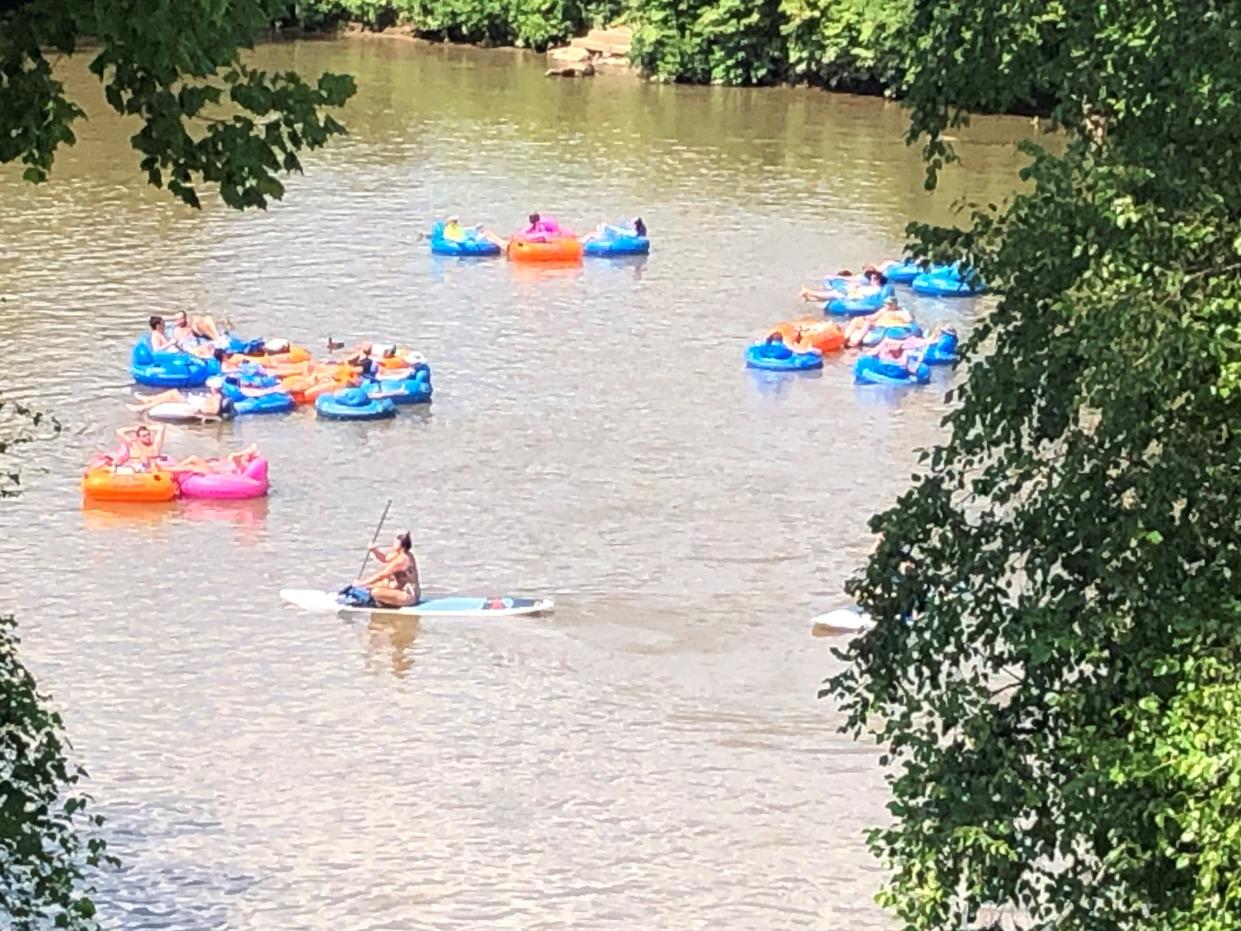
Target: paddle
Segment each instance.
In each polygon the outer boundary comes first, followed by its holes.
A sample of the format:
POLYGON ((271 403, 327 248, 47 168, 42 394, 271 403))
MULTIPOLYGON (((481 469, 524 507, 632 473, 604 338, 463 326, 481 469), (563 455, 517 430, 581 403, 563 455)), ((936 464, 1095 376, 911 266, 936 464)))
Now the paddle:
MULTIPOLYGON (((370 547, 375 545, 381 532, 393 500, 389 498, 374 533, 370 547)), ((357 575, 359 579, 363 577, 365 569, 371 554, 369 546, 357 575)))

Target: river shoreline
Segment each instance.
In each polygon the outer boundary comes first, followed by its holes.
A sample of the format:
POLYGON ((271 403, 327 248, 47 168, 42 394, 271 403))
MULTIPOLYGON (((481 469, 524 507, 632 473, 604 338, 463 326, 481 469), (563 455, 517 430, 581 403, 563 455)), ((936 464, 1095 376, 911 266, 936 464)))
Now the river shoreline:
MULTIPOLYGON (((709 87, 782 88, 808 89, 845 97, 878 99, 899 103, 903 98, 898 88, 873 77, 840 78, 836 83, 820 80, 785 80, 750 82, 700 81, 677 78, 669 79, 648 73, 627 54, 622 58, 616 55, 601 56, 594 54, 588 61, 594 66, 579 70, 572 66, 580 59, 556 56, 558 52, 573 52, 587 45, 582 41, 593 33, 605 33, 617 27, 593 29, 567 36, 560 45, 541 50, 527 46, 453 40, 430 32, 421 32, 413 24, 397 21, 385 22, 381 25, 343 17, 316 25, 301 24, 274 25, 263 37, 271 40, 322 39, 344 38, 369 41, 382 40, 410 43, 427 47, 446 46, 537 56, 548 66, 547 75, 587 77, 597 74, 614 75, 657 84, 709 87)), ((1022 117, 1039 121, 1050 109, 1049 101, 1003 112, 985 112, 977 115, 1022 117)))
MULTIPOLYGON (((450 39, 429 37, 409 23, 399 23, 378 27, 359 20, 342 20, 319 27, 299 25, 273 26, 262 38, 269 41, 322 40, 345 39, 364 41, 396 41, 426 48, 437 47, 454 47, 525 56, 536 56, 551 65, 555 64, 554 53, 569 48, 586 34, 570 37, 564 46, 550 47, 545 51, 519 46, 456 41, 450 39)), ((632 61, 627 68, 604 67, 596 72, 659 84, 684 84, 690 86, 727 86, 757 88, 805 88, 848 97, 877 98, 896 102, 900 98, 890 89, 878 85, 843 88, 826 86, 807 81, 778 81, 767 84, 747 85, 713 84, 689 81, 664 81, 646 74, 632 61)))

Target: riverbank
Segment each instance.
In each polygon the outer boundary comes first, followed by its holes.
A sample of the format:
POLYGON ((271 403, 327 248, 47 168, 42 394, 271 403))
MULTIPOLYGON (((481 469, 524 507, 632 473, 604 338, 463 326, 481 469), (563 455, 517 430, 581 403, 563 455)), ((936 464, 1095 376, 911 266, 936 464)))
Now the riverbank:
MULTIPOLYGON (((553 73, 580 74, 595 70, 624 71, 658 82, 741 86, 802 85, 871 96, 902 97, 910 76, 936 54, 914 30, 912 0, 567 0, 554 4, 532 4, 527 0, 398 0, 378 4, 370 0, 310 0, 282 24, 345 34, 389 35, 487 47, 512 47, 539 52, 570 45, 594 30, 607 32, 619 24, 631 39, 622 56, 607 54, 605 69, 599 69, 601 54, 569 52, 551 61, 553 73)), ((1050 108, 1050 87, 1032 84, 1016 114, 1035 115, 1050 108)))
MULTIPOLYGON (((637 77, 642 76, 631 64, 628 55, 629 33, 622 29, 592 30, 583 36, 575 37, 567 45, 546 49, 548 72, 569 76, 588 76, 597 72, 637 77)), ((420 48, 431 48, 447 44, 496 52, 536 55, 540 53, 513 45, 487 46, 466 42, 454 43, 427 37, 410 24, 399 23, 382 29, 372 28, 361 22, 340 22, 327 29, 309 29, 300 26, 284 27, 272 31, 267 38, 279 41, 303 38, 340 38, 352 40, 405 42, 420 48)))
MULTIPOLYGON (((725 0, 685 4, 676 0, 577 0, 533 8, 523 0, 475 0, 470 4, 445 0, 395 0, 379 4, 365 0, 311 0, 283 24, 343 34, 376 34, 493 47, 510 46, 538 51, 569 45, 593 31, 620 24, 632 39, 623 52, 633 72, 658 82, 728 85, 804 84, 867 94, 898 96, 904 85, 911 48, 900 32, 910 13, 907 0, 828 5, 825 0, 793 3, 765 0, 756 4, 725 0)), ((611 52, 610 65, 623 57, 611 52)), ((602 56, 591 52, 592 63, 602 56)))

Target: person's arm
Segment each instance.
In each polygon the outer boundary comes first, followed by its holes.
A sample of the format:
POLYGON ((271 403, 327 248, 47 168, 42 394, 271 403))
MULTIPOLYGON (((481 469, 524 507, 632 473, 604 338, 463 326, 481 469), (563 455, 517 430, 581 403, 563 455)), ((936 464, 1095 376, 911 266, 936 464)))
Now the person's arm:
POLYGON ((368 552, 375 556, 377 558, 386 562, 387 558, 387 552, 381 547, 377 545, 373 545, 369 547, 368 552))
POLYGON ((392 565, 385 565, 377 572, 368 578, 356 580, 355 585, 368 588, 379 582, 389 578, 394 574, 395 570, 392 565))
POLYGON ((166 433, 166 426, 162 424, 156 424, 150 428, 152 439, 151 447, 152 451, 151 458, 158 458, 162 453, 162 449, 166 433))

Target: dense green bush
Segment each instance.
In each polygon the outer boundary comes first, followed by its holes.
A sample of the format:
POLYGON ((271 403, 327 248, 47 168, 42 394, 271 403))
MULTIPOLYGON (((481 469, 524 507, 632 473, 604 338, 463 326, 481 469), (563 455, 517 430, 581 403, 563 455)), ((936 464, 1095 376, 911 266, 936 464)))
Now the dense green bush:
POLYGON ((899 92, 904 82, 909 44, 902 33, 912 13, 910 0, 687 0, 630 0, 628 18, 635 28, 634 58, 643 71, 660 80, 739 84, 757 84, 790 81, 877 92, 899 92))
POLYGON ((785 39, 789 79, 860 91, 899 93, 903 87, 909 52, 903 32, 912 15, 912 0, 784 0, 781 4, 782 30, 785 39))
POLYGON ((401 22, 428 37, 484 45, 514 45, 539 49, 565 40, 593 26, 609 22, 621 13, 622 0, 391 0, 387 2, 372 0, 306 0, 290 5, 290 18, 314 29, 342 21, 353 21, 378 30, 401 22))
POLYGON ((633 58, 644 72, 658 79, 723 84, 771 83, 783 79, 786 59, 780 28, 780 0, 630 0, 628 19, 634 30, 633 58))

